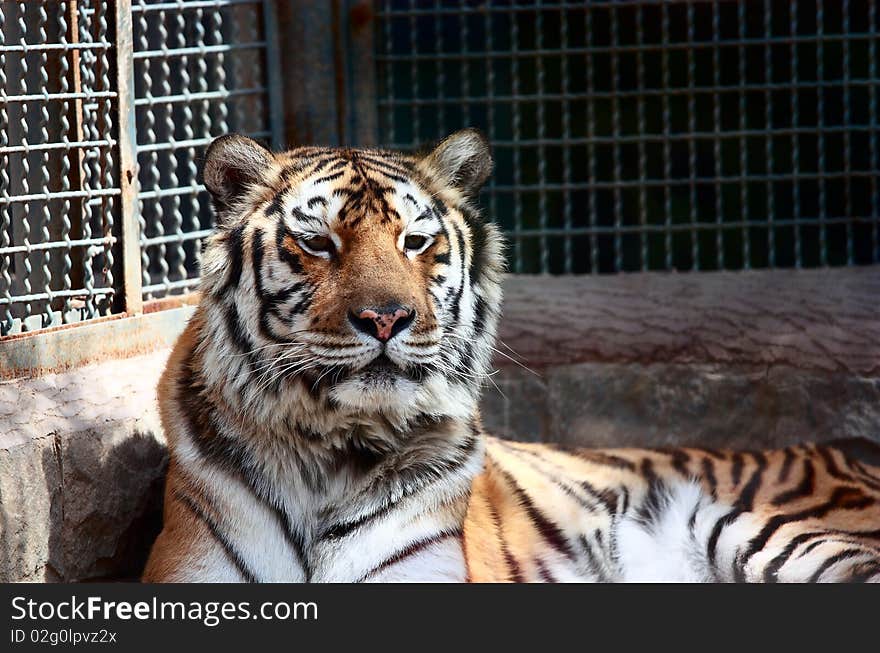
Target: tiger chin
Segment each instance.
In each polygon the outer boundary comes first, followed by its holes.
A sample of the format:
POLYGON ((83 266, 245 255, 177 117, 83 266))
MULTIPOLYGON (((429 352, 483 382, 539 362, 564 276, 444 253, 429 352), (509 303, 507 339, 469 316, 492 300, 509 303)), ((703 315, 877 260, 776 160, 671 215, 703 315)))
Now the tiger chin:
POLYGON ((475 198, 493 168, 488 142, 478 131, 469 129, 454 133, 429 150, 415 154, 376 150, 306 147, 275 154, 246 137, 219 137, 207 151, 203 174, 218 224, 205 248, 198 308, 171 355, 157 392, 171 457, 165 491, 163 530, 154 544, 143 578, 147 582, 572 581, 880 581, 880 447, 858 440, 769 451, 735 452, 694 449, 563 450, 555 446, 505 442, 482 432, 477 400, 488 375, 501 305, 503 245, 496 227, 479 216, 475 198))

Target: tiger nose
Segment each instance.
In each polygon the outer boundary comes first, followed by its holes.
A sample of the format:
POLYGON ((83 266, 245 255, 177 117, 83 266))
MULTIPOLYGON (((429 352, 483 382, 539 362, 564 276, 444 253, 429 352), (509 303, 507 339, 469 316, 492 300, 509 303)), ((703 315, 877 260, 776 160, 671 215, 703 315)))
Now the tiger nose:
POLYGON ((406 328, 415 319, 415 310, 404 307, 397 304, 394 304, 379 308, 364 308, 353 310, 349 313, 349 318, 354 328, 375 338, 382 342, 386 342, 406 328))

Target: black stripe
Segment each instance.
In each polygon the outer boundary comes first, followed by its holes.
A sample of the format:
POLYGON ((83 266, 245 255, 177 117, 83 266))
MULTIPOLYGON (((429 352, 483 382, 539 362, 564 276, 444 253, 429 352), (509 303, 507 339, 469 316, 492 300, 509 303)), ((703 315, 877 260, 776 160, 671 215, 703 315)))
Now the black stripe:
POLYGON ((402 183, 406 183, 410 181, 409 178, 389 171, 386 169, 371 163, 363 164, 364 169, 374 174, 381 175, 396 182, 402 183))
POLYGON ((314 180, 313 184, 325 183, 323 182, 333 181, 340 178, 344 175, 344 171, 340 171, 335 173, 329 174, 314 180))
POLYGON ((743 564, 765 546, 775 532, 787 524, 812 518, 821 518, 834 510, 849 510, 863 508, 874 503, 873 499, 864 495, 856 489, 848 487, 837 487, 827 502, 790 514, 779 514, 771 517, 758 534, 751 540, 743 557, 743 564))
POLYGON ((654 527, 664 512, 669 508, 670 498, 668 487, 654 476, 650 481, 647 493, 636 511, 635 517, 644 527, 650 533, 654 533, 654 527))
POLYGON ((852 571, 852 573, 847 580, 854 583, 862 583, 871 580, 876 576, 880 576, 880 561, 868 561, 858 564, 852 571))
POLYGON ((690 456, 684 450, 675 450, 669 453, 672 460, 672 466, 680 475, 689 480, 694 476, 688 468, 688 464, 690 461, 690 456))
POLYGON ((447 531, 441 531, 433 535, 411 543, 402 549, 397 551, 374 567, 360 578, 357 582, 363 582, 380 572, 406 559, 423 551, 433 545, 451 537, 461 537, 461 529, 455 529, 447 531))
MULTIPOLYGON (((829 537, 838 536, 857 539, 859 538, 880 539, 880 530, 870 531, 821 530, 808 532, 799 534, 790 540, 783 551, 767 564, 764 573, 764 582, 776 582, 779 571, 790 558, 798 547, 811 539, 825 536, 829 537)), ((814 542, 797 556, 802 557, 814 548, 814 542)), ((824 542, 829 540, 820 540, 824 542)))
POLYGON ((737 503, 746 511, 752 511, 754 504, 754 499, 760 486, 764 470, 766 469, 767 463, 766 457, 761 453, 757 452, 752 454, 756 465, 756 468, 741 492, 737 503))
POLYGON ((506 442, 499 441, 503 448, 521 460, 534 471, 560 489, 566 494, 574 499, 583 508, 593 511, 597 509, 596 501, 601 502, 610 514, 614 514, 615 502, 604 496, 592 485, 587 480, 571 481, 577 483, 582 489, 593 497, 595 501, 590 501, 576 492, 573 487, 564 482, 558 477, 546 471, 532 461, 526 458, 526 454, 531 458, 535 458, 551 465, 535 451, 522 451, 506 442))
POLYGON ((328 203, 324 197, 320 196, 315 196, 310 199, 307 203, 307 209, 313 209, 316 205, 326 206, 328 203))
POLYGON ((784 460, 777 479, 779 483, 787 481, 793 462, 794 464, 795 454, 790 448, 786 447, 784 451, 784 460))
POLYGON ((293 306, 289 312, 289 317, 292 318, 301 314, 309 308, 314 297, 314 291, 310 290, 305 292, 302 298, 293 306))
POLYGON ((713 500, 717 498, 717 479, 715 473, 714 463, 710 457, 704 456, 701 461, 702 475, 704 481, 708 484, 711 496, 713 500))
POLYGON ((488 267, 489 263, 486 259, 487 246, 489 238, 489 227, 484 223, 480 219, 472 210, 466 207, 461 207, 460 209, 471 236, 470 242, 471 248, 470 257, 469 276, 472 284, 476 283, 481 277, 482 270, 488 267))
POLYGON ((553 576, 547 567, 544 563, 540 558, 536 557, 534 560, 535 565, 538 570, 539 576, 542 582, 547 583, 556 583, 558 582, 553 576))
POLYGON ((814 583, 818 582, 823 574, 833 566, 838 563, 862 554, 866 553, 863 549, 855 548, 850 548, 839 552, 824 561, 809 578, 808 582, 814 583))
POLYGON ((518 583, 525 582, 521 567, 512 554, 504 537, 501 518, 495 507, 487 497, 487 502, 489 509, 491 518, 500 544, 502 555, 503 556, 510 575, 513 582, 518 583))
POLYGON ((852 476, 840 470, 836 463, 830 450, 821 446, 816 448, 818 453, 822 459, 827 471, 829 475, 836 479, 850 482, 854 480, 852 476))
POLYGON ((450 311, 453 325, 458 324, 460 315, 460 304, 464 289, 468 279, 466 274, 467 268, 466 263, 465 246, 464 237, 461 231, 457 225, 453 224, 452 227, 457 239, 461 261, 461 281, 459 286, 454 293, 450 311))
POLYGON ((800 498, 808 497, 813 495, 815 491, 815 469, 813 463, 808 459, 803 459, 803 477, 796 487, 790 489, 779 494, 771 500, 771 504, 775 506, 780 506, 800 498))
POLYGON ((281 306, 285 303, 294 295, 303 290, 306 286, 306 282, 297 282, 275 293, 267 293, 265 300, 269 311, 273 312, 280 317, 279 312, 281 306))
POLYGON ((303 273, 303 269, 301 261, 298 255, 284 246, 285 239, 289 238, 295 240, 295 237, 283 221, 279 221, 278 227, 276 233, 276 246, 279 259, 286 263, 294 274, 299 274, 303 273))
POLYGON ((488 306, 484 298, 478 295, 476 295, 473 323, 473 327, 475 331, 479 333, 483 331, 485 324, 486 313, 488 309, 488 306))
POLYGON ((221 531, 218 524, 204 512, 201 508, 194 500, 177 489, 174 489, 174 496, 183 504, 201 521, 206 525, 209 531, 214 538, 220 545, 229 560, 233 563, 244 580, 249 583, 255 583, 259 582, 254 574, 248 567, 242 556, 226 538, 221 531))
MULTIPOLYGON (((753 453, 752 455, 757 466, 743 489, 740 493, 735 506, 735 511, 744 512, 751 512, 754 507, 754 500, 761 483, 762 476, 767 464, 766 457, 760 453, 753 453)), ((739 562, 734 560, 733 567, 733 571, 734 579, 738 582, 745 582, 745 564, 746 560, 739 562)))
POLYGON ((317 153, 318 159, 313 164, 313 168, 309 171, 308 176, 313 176, 323 171, 331 162, 341 160, 338 154, 331 151, 323 153, 317 153))
POLYGON ((589 542, 584 535, 581 535, 578 540, 579 545, 586 555, 586 561, 588 569, 596 578, 598 582, 607 583, 609 579, 589 542))
POLYGON ((732 459, 732 465, 730 470, 732 483, 734 487, 738 486, 740 482, 744 463, 743 455, 738 452, 733 454, 732 459))
MULTIPOLYGON (((579 449, 570 452, 582 459, 595 464, 609 466, 618 469, 623 469, 635 472, 637 468, 636 464, 631 461, 621 457, 614 455, 596 451, 579 449)), ((560 450, 565 451, 565 449, 560 447, 560 450)))
POLYGON ((510 473, 498 467, 499 472, 509 485, 521 506, 526 512, 530 520, 544 540, 553 548, 559 551, 573 562, 577 557, 570 543, 561 530, 538 509, 528 495, 516 482, 510 473))
POLYGON ((371 523, 386 516, 406 499, 426 489, 431 482, 435 482, 445 477, 467 463, 479 442, 479 434, 472 434, 457 446, 448 459, 419 461, 408 468, 395 470, 396 482, 405 489, 394 501, 390 501, 376 509, 350 521, 341 521, 327 527, 317 538, 322 540, 343 538, 371 523))
POLYGON ((286 539, 295 552, 307 579, 312 575, 305 553, 305 547, 302 537, 295 529, 287 512, 277 505, 264 491, 265 485, 249 454, 240 443, 222 434, 213 422, 211 402, 204 396, 204 385, 193 365, 193 353, 182 366, 177 388, 177 396, 181 404, 191 438, 206 461, 238 479, 250 490, 256 499, 268 508, 277 519, 286 539))
POLYGON ((397 173, 405 175, 412 175, 412 168, 402 161, 391 161, 382 159, 378 159, 372 156, 367 155, 363 153, 358 153, 358 160, 369 163, 376 166, 385 167, 397 173))
POLYGON ((235 302, 229 301, 226 305, 223 310, 225 321, 225 325, 231 341, 242 353, 251 353, 253 349, 253 344, 247 331, 241 321, 235 302))
POLYGON ((244 225, 240 225, 229 231, 227 238, 225 243, 228 255, 228 268, 226 280, 220 288, 219 293, 221 295, 235 289, 239 284, 243 268, 244 229, 244 225))
MULTIPOLYGON (((758 465, 745 487, 741 492, 733 509, 719 518, 714 526, 707 544, 707 557, 709 564, 714 571, 717 553, 717 544, 723 529, 733 522, 744 513, 752 510, 752 506, 766 463, 766 458, 761 454, 753 454, 758 465)), ((744 580, 745 563, 739 564, 734 560, 734 578, 738 581, 744 580)), ((742 456, 737 454, 734 458, 734 463, 739 460, 740 470, 743 463, 742 456)))

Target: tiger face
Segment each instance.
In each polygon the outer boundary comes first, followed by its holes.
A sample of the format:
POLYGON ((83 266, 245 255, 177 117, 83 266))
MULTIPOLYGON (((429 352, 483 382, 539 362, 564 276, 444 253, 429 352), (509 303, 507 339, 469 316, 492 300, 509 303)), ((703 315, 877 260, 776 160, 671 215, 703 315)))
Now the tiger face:
POLYGON ((493 225, 481 220, 472 201, 492 169, 488 142, 474 129, 453 133, 427 154, 413 155, 378 150, 302 148, 275 155, 252 140, 239 136, 220 137, 205 155, 204 182, 212 197, 218 225, 204 253, 202 289, 207 334, 215 345, 204 349, 217 375, 224 375, 250 406, 274 405, 266 396, 285 397, 304 395, 343 413, 379 413, 399 423, 423 414, 464 416, 472 412, 489 364, 500 303, 500 278, 503 266, 500 236, 493 225))

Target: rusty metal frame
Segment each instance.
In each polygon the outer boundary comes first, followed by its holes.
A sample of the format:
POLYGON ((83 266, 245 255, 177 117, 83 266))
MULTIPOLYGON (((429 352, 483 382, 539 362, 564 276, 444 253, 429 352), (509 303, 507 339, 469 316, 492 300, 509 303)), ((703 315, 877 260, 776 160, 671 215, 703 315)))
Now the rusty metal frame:
POLYGON ((0 381, 56 373, 89 364, 148 353, 173 344, 195 310, 194 306, 187 305, 171 309, 157 311, 134 316, 125 313, 107 316, 84 322, 27 333, 8 336, 0 343, 0 381))
POLYGON ((140 213, 138 197, 136 121, 131 0, 117 0, 115 20, 116 70, 117 74, 118 110, 117 122, 118 130, 119 173, 121 191, 121 225, 124 311, 130 315, 141 314, 143 307, 140 238, 140 213))

